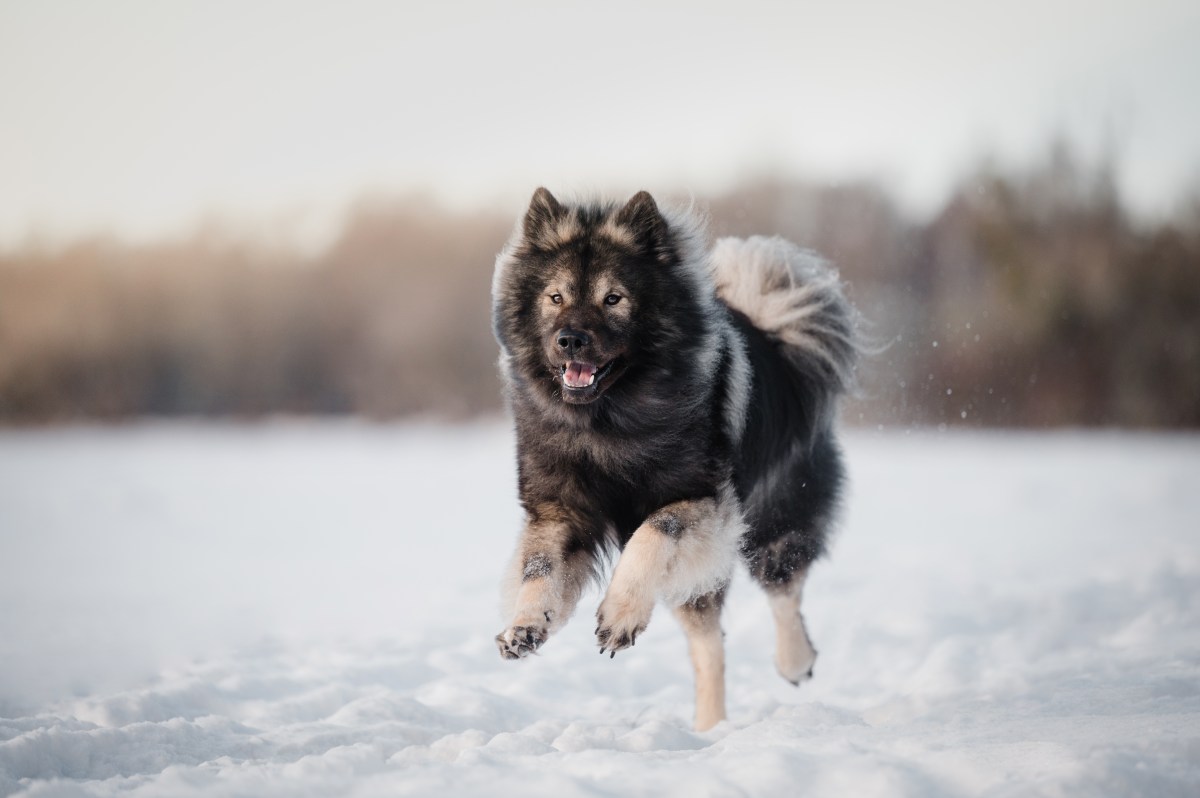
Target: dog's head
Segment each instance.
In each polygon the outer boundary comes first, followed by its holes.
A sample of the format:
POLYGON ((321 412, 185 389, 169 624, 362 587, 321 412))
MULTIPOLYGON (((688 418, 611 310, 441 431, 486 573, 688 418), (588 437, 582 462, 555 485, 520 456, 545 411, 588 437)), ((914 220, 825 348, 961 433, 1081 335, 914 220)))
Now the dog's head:
POLYGON ((688 291, 672 274, 680 259, 672 229, 649 193, 640 192, 623 205, 573 205, 560 203, 547 189, 538 188, 507 250, 500 255, 494 287, 494 322, 497 336, 516 370, 547 400, 574 405, 589 405, 633 377, 664 347, 670 347, 677 323, 664 325, 664 312, 678 320, 680 313, 670 313, 688 291))

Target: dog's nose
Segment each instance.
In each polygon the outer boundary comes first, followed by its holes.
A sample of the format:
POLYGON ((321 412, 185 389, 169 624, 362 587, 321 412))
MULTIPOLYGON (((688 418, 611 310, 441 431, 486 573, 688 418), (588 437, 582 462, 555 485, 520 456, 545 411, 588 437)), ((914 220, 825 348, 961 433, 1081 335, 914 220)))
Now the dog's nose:
POLYGON ((573 330, 568 327, 559 331, 556 336, 556 340, 559 347, 565 351, 568 357, 573 357, 580 350, 591 343, 590 337, 585 333, 573 330))

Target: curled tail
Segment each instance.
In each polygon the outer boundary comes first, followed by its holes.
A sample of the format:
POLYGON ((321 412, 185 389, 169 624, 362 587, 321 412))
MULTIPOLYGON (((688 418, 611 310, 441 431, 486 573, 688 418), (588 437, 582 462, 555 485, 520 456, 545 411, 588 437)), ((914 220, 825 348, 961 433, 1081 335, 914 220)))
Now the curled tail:
POLYGON ((859 351, 857 314, 844 295, 837 272, 815 253, 800 248, 783 238, 755 236, 746 239, 724 238, 716 242, 711 255, 710 266, 718 296, 729 306, 745 315, 757 328, 779 343, 783 353, 794 368, 811 377, 821 386, 820 404, 829 409, 838 395, 852 388, 859 351))

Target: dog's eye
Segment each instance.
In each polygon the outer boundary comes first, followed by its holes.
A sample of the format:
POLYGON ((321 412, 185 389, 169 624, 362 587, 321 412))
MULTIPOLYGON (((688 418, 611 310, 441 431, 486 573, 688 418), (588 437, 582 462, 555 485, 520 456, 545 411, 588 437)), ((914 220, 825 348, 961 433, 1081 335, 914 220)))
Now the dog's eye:
POLYGON ((622 299, 622 297, 614 293, 606 296, 604 300, 605 304, 611 306, 618 304, 622 299))
POLYGON ((559 306, 562 302, 562 298, 561 294, 557 293, 553 293, 549 295, 549 297, 552 303, 559 306))

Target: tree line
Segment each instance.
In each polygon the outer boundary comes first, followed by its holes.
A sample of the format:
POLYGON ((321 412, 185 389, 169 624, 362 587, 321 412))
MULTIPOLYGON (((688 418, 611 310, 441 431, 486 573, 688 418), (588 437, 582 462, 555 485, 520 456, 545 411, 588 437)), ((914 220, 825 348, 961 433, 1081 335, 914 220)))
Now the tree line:
MULTIPOLYGON (((381 419, 420 415, 455 418, 500 411, 501 403, 488 312, 493 258, 511 230, 516 211, 452 212, 417 198, 363 201, 348 213, 339 237, 321 253, 301 254, 215 231, 142 246, 98 236, 53 248, 28 245, 0 254, 0 423, 14 424, 175 415, 253 417, 269 414, 358 414, 381 419)), ((1167 219, 1139 220, 1131 214, 1106 163, 1084 165, 1060 144, 1024 171, 981 164, 962 179, 931 218, 912 219, 885 188, 869 181, 834 185, 791 179, 759 179, 705 200, 715 235, 779 234, 820 251, 836 264, 863 316, 871 352, 860 367, 860 388, 843 413, 850 424, 1038 427, 1061 426, 1200 427, 1200 193, 1167 219)))

